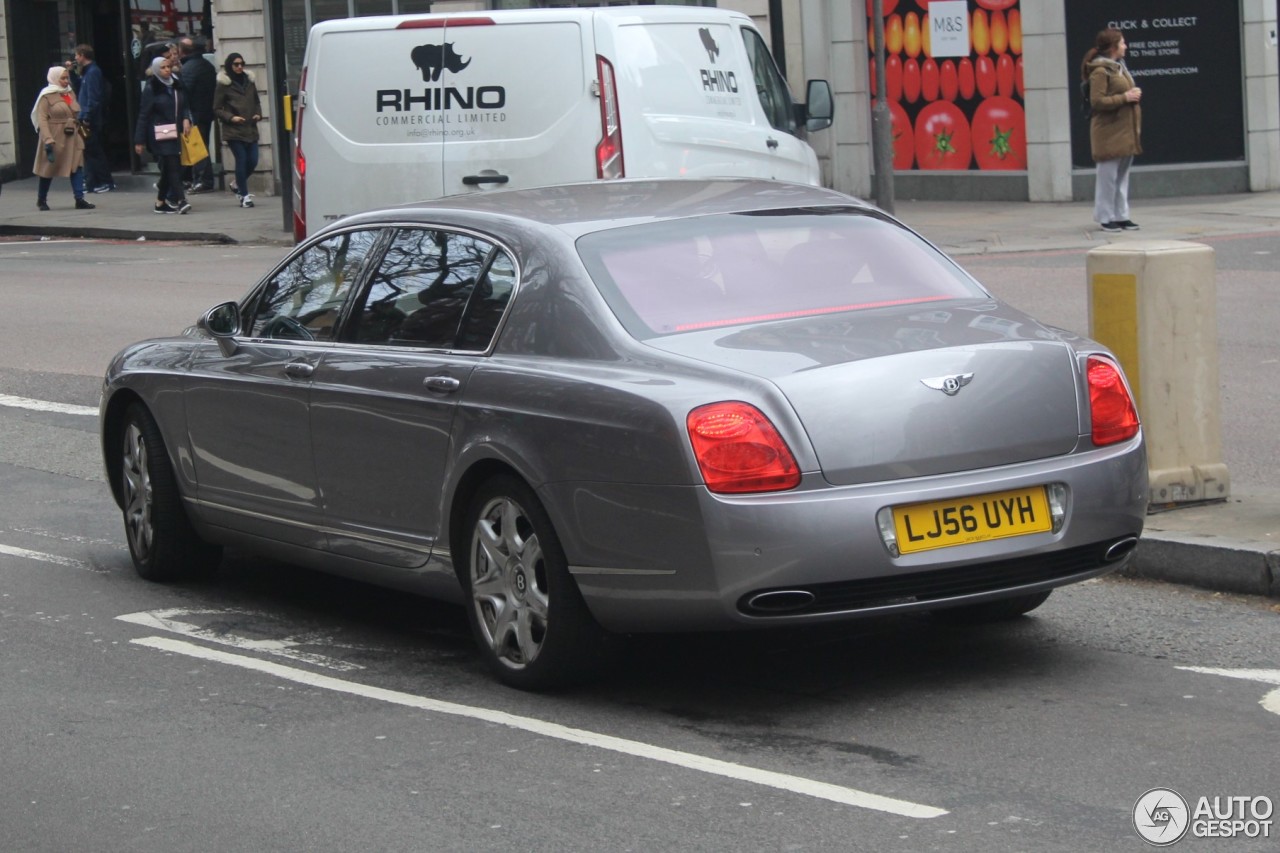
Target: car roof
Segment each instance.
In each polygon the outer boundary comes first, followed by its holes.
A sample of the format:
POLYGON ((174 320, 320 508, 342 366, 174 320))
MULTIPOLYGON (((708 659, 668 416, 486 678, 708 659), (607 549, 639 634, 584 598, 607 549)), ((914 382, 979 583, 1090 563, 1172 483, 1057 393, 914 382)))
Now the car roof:
POLYGON ((807 185, 763 180, 673 178, 596 181, 514 190, 499 190, 453 196, 354 215, 341 221, 342 225, 383 223, 390 220, 432 222, 444 217, 460 223, 472 218, 467 214, 478 214, 478 219, 504 219, 510 226, 522 222, 552 227, 574 237, 591 232, 647 222, 747 211, 809 207, 854 207, 871 211, 877 208, 843 193, 807 185))

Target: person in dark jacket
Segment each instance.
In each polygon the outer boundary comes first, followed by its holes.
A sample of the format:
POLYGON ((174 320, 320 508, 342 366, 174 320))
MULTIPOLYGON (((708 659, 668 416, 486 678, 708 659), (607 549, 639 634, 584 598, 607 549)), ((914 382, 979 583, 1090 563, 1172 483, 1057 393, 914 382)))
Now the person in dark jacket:
MULTIPOLYGON (((207 147, 212 150, 211 130, 213 119, 213 100, 216 87, 217 68, 203 56, 204 40, 185 37, 178 42, 182 58, 180 77, 186 92, 194 126, 199 130, 207 147)), ((190 182, 190 193, 210 192, 213 188, 212 157, 184 169, 184 179, 190 182)))
POLYGON ((152 60, 150 77, 144 83, 134 137, 136 154, 141 155, 145 149, 151 152, 160 166, 160 178, 157 185, 158 195, 153 212, 160 214, 176 212, 186 214, 192 209, 185 197, 181 180, 180 143, 176 133, 190 133, 192 123, 182 83, 173 73, 171 60, 164 56, 152 60), (172 133, 163 132, 167 127, 172 133))
POLYGON ((94 48, 86 43, 76 46, 75 61, 79 71, 76 96, 79 106, 78 120, 89 128, 89 135, 85 142, 84 161, 86 191, 98 193, 107 192, 117 189, 111 174, 110 163, 106 154, 103 142, 106 124, 109 90, 104 74, 95 61, 94 48))
POLYGON ((236 182, 235 189, 242 207, 253 207, 253 195, 249 193, 248 182, 257 165, 259 138, 257 123, 262 120, 262 111, 254 75, 246 69, 243 57, 238 53, 231 53, 225 61, 223 71, 218 74, 214 102, 214 112, 220 122, 223 140, 231 150, 235 160, 236 182))

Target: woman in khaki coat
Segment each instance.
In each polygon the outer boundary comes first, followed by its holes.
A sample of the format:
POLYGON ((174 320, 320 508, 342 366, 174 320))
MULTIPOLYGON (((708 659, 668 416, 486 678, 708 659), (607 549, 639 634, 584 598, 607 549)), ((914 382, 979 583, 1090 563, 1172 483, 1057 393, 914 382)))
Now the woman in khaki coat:
POLYGON ((1097 165, 1094 218, 1105 231, 1137 230, 1139 226, 1129 218, 1128 189, 1130 168, 1135 156, 1141 153, 1141 91, 1123 61, 1127 47, 1122 31, 1109 28, 1098 33, 1094 48, 1087 53, 1082 64, 1081 78, 1088 81, 1091 112, 1090 135, 1092 157, 1097 165))
POLYGON ((80 109, 71 88, 68 70, 62 66, 50 67, 47 74, 48 85, 40 92, 33 109, 31 118, 38 135, 40 144, 33 169, 39 179, 37 205, 39 210, 48 211, 47 196, 54 177, 70 177, 76 209, 92 209, 96 206, 84 200, 84 141, 77 132, 76 119, 80 109))

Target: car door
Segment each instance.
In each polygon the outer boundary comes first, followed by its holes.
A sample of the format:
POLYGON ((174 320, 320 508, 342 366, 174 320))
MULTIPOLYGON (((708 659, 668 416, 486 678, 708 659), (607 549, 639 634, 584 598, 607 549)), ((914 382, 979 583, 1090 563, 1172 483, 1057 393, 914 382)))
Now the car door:
POLYGON ((516 283, 512 257, 488 238, 451 229, 404 226, 394 231, 342 329, 342 343, 328 352, 313 374, 311 413, 316 470, 331 549, 340 554, 402 569, 424 565, 440 532, 443 481, 448 467, 454 414, 476 362, 488 352, 516 283))
POLYGON ((213 341, 195 351, 184 396, 199 501, 206 518, 213 523, 271 539, 319 549, 326 545, 312 452, 309 411, 311 376, 332 346, 346 300, 355 288, 364 262, 381 232, 365 229, 338 233, 302 248, 259 285, 242 310, 242 334, 229 356, 213 341))
POLYGON ((803 183, 817 183, 819 177, 816 155, 807 143, 798 137, 794 102, 786 82, 779 71, 766 44, 756 30, 743 27, 741 33, 751 68, 756 98, 769 126, 766 132, 765 147, 770 155, 772 178, 803 183))

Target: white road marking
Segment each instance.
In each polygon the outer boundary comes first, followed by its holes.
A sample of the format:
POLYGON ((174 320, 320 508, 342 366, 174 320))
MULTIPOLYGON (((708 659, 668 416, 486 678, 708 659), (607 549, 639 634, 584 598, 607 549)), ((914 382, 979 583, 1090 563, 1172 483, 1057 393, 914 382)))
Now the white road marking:
POLYGON ((95 417, 100 413, 96 407, 73 405, 0 394, 0 406, 5 406, 45 412, 95 417))
POLYGON ((21 548, 0 544, 0 554, 56 564, 74 568, 92 571, 102 571, 95 567, 82 561, 57 555, 33 551, 21 548))
MULTIPOLYGON (((1280 670, 1244 669, 1228 669, 1218 668, 1180 666, 1176 669, 1225 677, 1249 680, 1269 684, 1280 685, 1280 670)), ((1264 709, 1280 716, 1280 687, 1266 694, 1260 702, 1264 709)))
POLYGON ((755 768, 498 711, 453 703, 351 682, 266 661, 199 646, 184 641, 161 637, 146 637, 132 640, 133 644, 251 670, 315 688, 324 689, 417 709, 487 722, 560 740, 678 766, 697 771, 853 806, 914 818, 932 818, 948 814, 946 810, 805 778, 755 768))
POLYGON ((179 621, 176 617, 204 614, 219 614, 255 615, 246 611, 187 609, 178 608, 121 615, 117 619, 156 630, 162 630, 197 639, 246 651, 260 652, 341 672, 347 672, 364 669, 363 666, 318 654, 298 651, 303 642, 288 638, 277 640, 256 640, 216 631, 183 621, 179 621))

